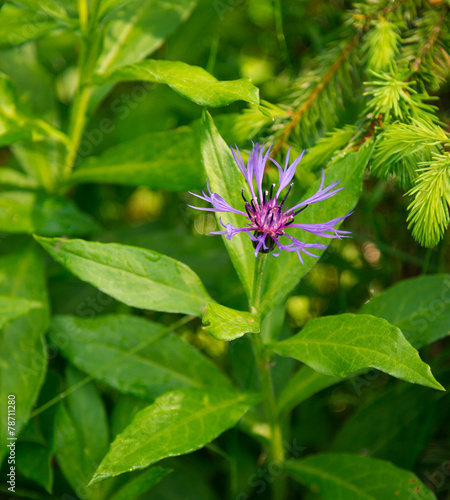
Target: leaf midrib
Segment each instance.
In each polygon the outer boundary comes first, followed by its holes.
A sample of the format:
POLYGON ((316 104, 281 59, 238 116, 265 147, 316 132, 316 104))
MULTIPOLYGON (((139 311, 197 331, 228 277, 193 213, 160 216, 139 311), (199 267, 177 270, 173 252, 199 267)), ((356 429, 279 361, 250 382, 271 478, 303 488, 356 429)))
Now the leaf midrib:
MULTIPOLYGON (((175 290, 181 294, 203 306, 206 304, 194 295, 189 295, 189 293, 181 289, 177 288, 156 280, 157 279, 151 279, 147 276, 132 272, 116 266, 117 265, 112 265, 104 264, 98 261, 91 258, 84 257, 71 250, 69 250, 63 246, 64 252, 86 261, 91 262, 103 267, 110 268, 120 271, 135 277, 141 278, 145 280, 152 281, 156 283, 161 286, 170 290, 175 290)), ((206 302, 215 302, 210 296, 205 297, 206 302)), ((51 250, 55 250, 55 253, 57 253, 55 248, 53 245, 51 250)), ((162 255, 161 258, 166 257, 162 255)), ((205 294, 207 293, 205 290, 205 294)))
MULTIPOLYGON (((213 407, 207 406, 199 412, 190 415, 183 420, 183 422, 177 422, 171 425, 169 423, 159 432, 152 434, 151 438, 144 443, 140 442, 139 446, 127 453, 121 455, 120 459, 121 461, 145 447, 152 441, 159 438, 168 432, 172 432, 174 428, 181 426, 185 426, 191 422, 201 418, 211 413, 217 412, 219 409, 234 405, 240 402, 246 401, 242 394, 238 394, 236 398, 217 405, 213 407)), ((156 461, 155 460, 148 462, 147 466, 150 465, 156 461)), ((95 474, 93 478, 100 477, 95 474)), ((116 462, 109 462, 115 465, 116 462)), ((173 455, 164 455, 168 457, 173 455)))
MULTIPOLYGON (((172 373, 177 377, 185 380, 193 386, 199 386, 198 384, 200 381, 192 379, 186 376, 172 368, 166 366, 162 364, 158 364, 158 362, 142 356, 137 355, 137 353, 130 353, 116 346, 112 346, 108 344, 102 343, 98 341, 90 341, 89 344, 101 348, 110 350, 119 354, 126 358, 131 359, 136 358, 140 361, 159 368, 162 367, 163 370, 167 372, 172 373)), ((145 346, 147 347, 153 343, 153 344, 162 337, 158 337, 155 341, 145 346)), ((100 375, 105 372, 101 370, 95 375, 100 375)), ((105 371, 114 367, 109 368, 106 365, 105 371)), ((63 351, 67 351, 64 348, 63 351)), ((117 367, 117 364, 113 365, 117 367)))
MULTIPOLYGON (((351 483, 345 481, 339 477, 335 476, 328 472, 323 471, 322 469, 318 469, 301 463, 300 467, 305 471, 310 473, 310 474, 330 480, 362 496, 368 500, 377 500, 377 498, 365 492, 355 485, 351 483)), ((299 470, 295 467, 290 468, 291 473, 299 470)))
MULTIPOLYGON (((311 341, 297 340, 294 342, 293 343, 291 339, 284 344, 286 346, 298 344, 306 344, 308 343, 319 346, 324 345, 328 345, 332 346, 336 348, 340 347, 343 348, 347 348, 355 350, 359 350, 368 351, 373 354, 374 353, 393 361, 399 365, 404 367, 408 370, 418 374, 422 379, 427 380, 421 373, 399 361, 382 352, 371 349, 367 347, 359 346, 354 346, 347 344, 341 344, 329 341, 311 341)), ((370 365, 370 367, 374 365, 370 365)))

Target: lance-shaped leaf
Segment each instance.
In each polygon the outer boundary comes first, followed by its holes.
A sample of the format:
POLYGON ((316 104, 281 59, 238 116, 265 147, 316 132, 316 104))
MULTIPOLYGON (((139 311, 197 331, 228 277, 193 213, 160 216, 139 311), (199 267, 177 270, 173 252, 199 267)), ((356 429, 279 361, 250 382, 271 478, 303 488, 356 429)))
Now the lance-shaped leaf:
POLYGON ((62 198, 50 196, 43 193, 24 191, 5 191, 0 193, 0 231, 11 233, 37 233, 50 236, 59 235, 77 235, 91 233, 99 228, 96 222, 88 215, 82 212, 69 200, 62 198))
MULTIPOLYGON (((394 285, 366 304, 358 312, 384 318, 392 324, 400 328, 406 339, 417 349, 429 344, 449 334, 450 308, 450 278, 449 274, 422 276, 406 280, 394 285)), ((340 382, 342 379, 319 373, 307 366, 303 366, 288 382, 278 398, 278 406, 280 412, 290 411, 295 406, 319 391, 340 382)))
POLYGON ((436 500, 435 495, 411 472, 396 467, 388 462, 367 457, 347 454, 336 454, 328 453, 315 455, 302 460, 294 461, 286 465, 287 472, 296 480, 302 483, 320 496, 324 500, 335 500, 339 499, 352 500, 385 500, 389 499, 408 500, 436 500))
MULTIPOLYGON (((17 297, 42 304, 42 307, 32 309, 27 313, 8 323, 0 334, 0 350, 1 354, 0 373, 0 397, 2 401, 6 401, 9 395, 15 395, 17 403, 16 408, 16 420, 15 430, 17 436, 28 420, 30 411, 37 397, 45 375, 47 361, 46 350, 42 337, 46 330, 48 319, 48 310, 42 253, 38 247, 33 244, 13 253, 0 258, 0 294, 17 297)), ((4 410, 0 415, 0 461, 5 454, 8 434, 7 429, 7 414, 4 410)))
MULTIPOLYGON (((368 146, 355 153, 350 153, 334 162, 325 172, 325 186, 341 179, 340 186, 346 188, 334 196, 322 202, 312 204, 298 216, 298 223, 318 223, 327 221, 344 215, 354 208, 360 197, 362 186, 363 173, 372 152, 372 146, 368 146)), ((282 301, 297 284, 302 277, 311 269, 318 259, 310 256, 304 256, 304 265, 300 262, 296 252, 282 252, 278 258, 268 257, 264 272, 263 287, 262 310, 269 312, 274 306, 282 301)), ((293 236, 304 242, 311 243, 320 243, 328 245, 331 240, 318 237, 311 233, 298 229, 289 231, 293 236)), ((316 192, 320 184, 319 179, 305 196, 307 198, 316 192)), ((320 257, 324 250, 320 249, 313 249, 312 253, 320 257)))
POLYGON ((131 500, 140 497, 158 483, 165 477, 172 472, 172 470, 159 467, 153 467, 138 475, 138 476, 128 481, 116 492, 110 497, 110 500, 131 500))
POLYGON ((317 371, 306 365, 304 365, 290 378, 280 394, 277 402, 278 412, 283 413, 288 412, 296 406, 318 392, 324 389, 340 382, 342 378, 324 374, 317 371))
MULTIPOLYGON (((446 413, 442 407, 448 395, 439 391, 431 391, 423 387, 417 387, 407 384, 392 384, 362 403, 344 423, 331 446, 331 451, 362 454, 388 460, 399 466, 412 469, 437 427, 446 417, 446 413)), ((450 382, 450 372, 439 373, 439 378, 444 382, 450 382)))
POLYGON ((5 75, 0 73, 0 146, 8 145, 18 141, 31 140, 39 140, 49 136, 54 137, 63 142, 68 143, 67 136, 43 120, 32 115, 20 101, 15 88, 10 78, 5 75))
POLYGON ((135 316, 117 315, 104 315, 92 319, 72 316, 56 316, 52 319, 50 327, 50 343, 61 351, 62 355, 81 370, 123 393, 128 393, 143 398, 154 398, 169 391, 190 386, 221 387, 230 385, 229 381, 215 365, 192 346, 182 340, 167 327, 135 316))
MULTIPOLYGON (((211 191, 220 195, 233 207, 238 207, 242 205, 241 190, 246 184, 233 158, 230 150, 220 135, 209 113, 205 112, 203 116, 203 121, 201 141, 202 154, 207 176, 209 180, 211 191)), ((251 292, 255 262, 253 245, 247 235, 237 234, 230 240, 223 237, 226 246, 234 266, 248 296, 251 297, 251 292)), ((235 227, 241 226, 244 218, 238 214, 231 213, 221 214, 225 223, 230 223, 235 227)), ((219 215, 216 220, 219 221, 219 215)))
POLYGON ((383 318, 400 328, 407 339, 418 349, 450 334, 450 274, 423 276, 402 281, 391 287, 362 307, 359 312, 363 314, 369 314, 383 318))
MULTIPOLYGON (((156 50, 183 20, 187 18, 196 4, 196 0, 169 0, 164 2, 151 0, 132 0, 124 2, 122 7, 112 12, 109 17, 110 20, 106 28, 102 54, 99 59, 96 70, 99 73, 109 72, 121 66, 141 60, 156 50)), ((114 1, 102 2, 101 10, 102 14, 109 9, 111 3, 113 10, 118 2, 114 1)))
POLYGON ((49 445, 44 445, 40 443, 25 441, 19 441, 19 445, 22 453, 16 455, 16 460, 17 468, 24 477, 33 481, 45 488, 48 493, 51 493, 53 484, 53 469, 52 465, 53 459, 53 451, 49 445))
POLYGON ((184 97, 202 106, 213 107, 225 106, 238 100, 242 100, 256 105, 259 104, 259 90, 247 78, 229 81, 219 81, 203 68, 176 61, 154 60, 149 59, 144 61, 123 67, 107 75, 99 75, 96 79, 96 83, 117 82, 126 80, 155 82, 168 85, 175 91, 184 97))
POLYGON ((235 424, 249 408, 259 402, 259 395, 248 393, 239 393, 223 389, 203 389, 191 387, 168 393, 157 399, 155 403, 137 413, 132 423, 116 438, 92 479, 91 484, 110 477, 134 470, 144 468, 165 458, 189 453, 203 447, 235 424))
POLYGON ((443 390, 442 386, 434 379, 429 366, 421 360, 418 353, 407 341, 400 330, 383 319, 367 315, 344 314, 319 318, 312 320, 296 335, 286 340, 271 345, 274 351, 282 355, 292 357, 301 361, 320 372, 338 377, 343 377, 368 368, 375 368, 406 381, 434 388, 443 390))
POLYGON ((97 183, 109 183, 138 186, 147 186, 154 189, 162 188, 172 191, 185 191, 201 188, 205 182, 204 170, 201 164, 198 135, 192 128, 184 127, 171 131, 151 133, 140 136, 135 139, 117 145, 105 151, 101 156, 89 158, 76 169, 69 180, 70 183, 90 182, 97 183))
POLYGON ((57 27, 57 23, 50 17, 42 14, 39 15, 35 12, 8 4, 2 6, 0 13, 0 49, 17 47, 30 41, 39 39, 57 27))
POLYGON ((213 301, 206 291, 198 276, 185 264, 153 251, 145 249, 112 243, 89 242, 77 239, 73 240, 36 237, 37 241, 48 251, 53 258, 82 280, 92 284, 105 293, 130 306, 144 309, 200 315, 206 304, 213 301))
POLYGON ((30 310, 45 307, 41 303, 18 297, 8 296, 0 296, 0 328, 3 328, 6 324, 15 319, 28 313, 30 310))
POLYGON ((58 463, 66 478, 76 492, 82 486, 83 490, 101 459, 107 451, 109 443, 107 417, 105 407, 100 395, 93 381, 83 385, 85 376, 69 365, 66 371, 67 388, 78 386, 76 390, 70 393, 67 398, 67 403, 61 403, 56 412, 54 428, 54 439, 55 453, 58 463))
POLYGON ((216 303, 211 303, 207 305, 206 312, 203 318, 203 323, 206 325, 205 328, 213 337, 219 340, 230 341, 240 337, 247 333, 251 332, 256 333, 260 331, 260 316, 248 312, 238 311, 221 305, 216 303))

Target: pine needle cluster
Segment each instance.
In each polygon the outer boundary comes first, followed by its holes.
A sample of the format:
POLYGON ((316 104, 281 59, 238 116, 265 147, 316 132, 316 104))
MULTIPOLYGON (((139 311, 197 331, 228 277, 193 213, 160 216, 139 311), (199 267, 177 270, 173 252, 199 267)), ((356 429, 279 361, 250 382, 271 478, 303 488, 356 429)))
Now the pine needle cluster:
POLYGON ((339 151, 356 150, 369 140, 374 142, 374 151, 371 161, 371 173, 378 178, 395 180, 410 198, 408 221, 413 237, 424 246, 434 246, 440 241, 449 224, 449 136, 439 110, 432 104, 436 94, 448 83, 450 63, 449 49, 448 2, 443 0, 431 2, 423 0, 369 0, 357 4, 347 12, 337 40, 316 56, 294 81, 290 92, 280 106, 286 112, 277 114, 266 132, 269 140, 275 142, 275 152, 285 152, 288 144, 298 149, 309 148, 303 162, 304 171, 312 171, 340 156, 339 151))

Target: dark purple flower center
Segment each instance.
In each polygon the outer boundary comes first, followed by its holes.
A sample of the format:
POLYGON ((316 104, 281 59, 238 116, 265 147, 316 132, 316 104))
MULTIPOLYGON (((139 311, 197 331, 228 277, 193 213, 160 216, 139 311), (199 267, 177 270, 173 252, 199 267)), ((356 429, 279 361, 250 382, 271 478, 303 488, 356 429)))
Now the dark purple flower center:
MULTIPOLYGON (((250 202, 246 199, 242 189, 242 196, 245 202, 245 207, 247 216, 252 226, 254 237, 266 236, 265 243, 266 246, 261 247, 259 253, 269 253, 274 249, 276 240, 285 234, 286 227, 293 223, 295 215, 306 209, 307 205, 294 212, 289 213, 283 210, 285 202, 292 188, 293 184, 290 185, 286 194, 279 204, 276 195, 274 196, 274 190, 275 184, 272 184, 270 192, 264 190, 262 203, 255 197, 250 202)), ((258 241, 253 241, 254 248, 256 248, 258 241)))

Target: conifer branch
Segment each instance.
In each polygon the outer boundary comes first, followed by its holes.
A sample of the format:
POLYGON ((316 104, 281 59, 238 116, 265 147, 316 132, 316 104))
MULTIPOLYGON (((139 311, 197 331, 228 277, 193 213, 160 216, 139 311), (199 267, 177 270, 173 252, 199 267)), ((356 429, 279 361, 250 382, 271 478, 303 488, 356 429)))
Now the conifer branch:
POLYGON ((435 44, 438 39, 443 23, 443 22, 446 17, 447 12, 448 8, 444 8, 442 12, 436 25, 432 29, 431 33, 428 39, 417 58, 412 62, 412 67, 415 72, 419 71, 420 66, 425 56, 428 52, 435 44))
POLYGON ((307 100, 292 114, 292 118, 289 123, 285 126, 281 135, 274 147, 273 151, 274 155, 282 146, 286 141, 292 131, 301 119, 305 113, 314 103, 325 87, 341 66, 347 59, 349 55, 356 45, 360 35, 358 33, 344 49, 339 57, 331 66, 325 74, 321 82, 317 84, 310 94, 307 100))

